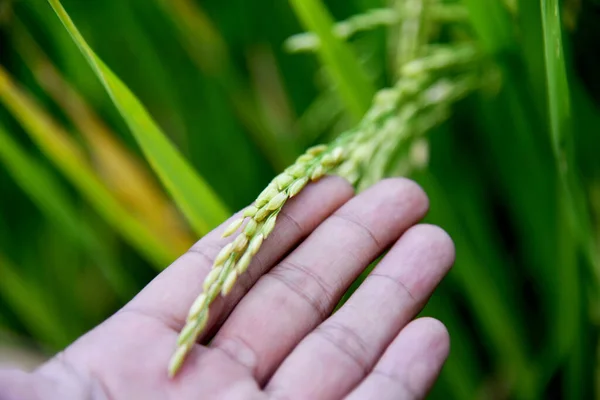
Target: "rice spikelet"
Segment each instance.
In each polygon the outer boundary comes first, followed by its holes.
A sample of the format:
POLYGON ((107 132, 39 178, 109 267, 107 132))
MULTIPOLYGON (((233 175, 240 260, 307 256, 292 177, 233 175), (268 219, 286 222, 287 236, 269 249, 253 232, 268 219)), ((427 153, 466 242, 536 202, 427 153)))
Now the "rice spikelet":
POLYGON ((210 315, 209 310, 211 304, 220 292, 223 297, 231 293, 239 276, 245 272, 262 245, 274 229, 279 214, 288 199, 298 194, 310 180, 314 181, 319 179, 342 162, 344 158, 344 150, 340 147, 319 145, 309 149, 288 169, 276 177, 257 198, 254 204, 245 209, 241 218, 235 220, 224 230, 223 237, 229 237, 241 230, 236 237, 219 252, 214 261, 213 267, 203 282, 203 291, 195 301, 190 309, 185 326, 179 336, 176 349, 169 364, 168 372, 170 377, 174 376, 180 368, 185 358, 206 326, 210 315))

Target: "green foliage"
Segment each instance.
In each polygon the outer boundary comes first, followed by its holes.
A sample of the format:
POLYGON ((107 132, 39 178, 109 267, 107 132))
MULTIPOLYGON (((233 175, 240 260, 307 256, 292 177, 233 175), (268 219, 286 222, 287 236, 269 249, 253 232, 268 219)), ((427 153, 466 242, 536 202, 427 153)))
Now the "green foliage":
POLYGON ((130 91, 95 54, 89 47, 61 5, 58 0, 49 0, 52 7, 98 76, 145 153, 146 157, 198 234, 203 235, 216 226, 228 216, 226 209, 210 187, 195 172, 173 146, 152 120, 144 108, 130 91))
POLYGON ((15 181, 45 215, 49 222, 54 223, 56 229, 64 231, 70 238, 84 249, 96 255, 99 266, 114 289, 124 300, 129 298, 134 292, 135 285, 131 281, 129 274, 121 270, 114 259, 112 259, 110 250, 105 247, 95 231, 91 229, 89 225, 81 223, 76 209, 62 185, 56 179, 53 173, 26 154, 8 133, 0 125, 0 159, 6 167, 6 171, 11 175, 15 181))
POLYGON ((0 66, 0 100, 22 124, 25 130, 39 147, 64 175, 114 228, 118 231, 134 246, 152 262, 158 267, 174 258, 169 249, 156 237, 144 227, 141 221, 130 214, 107 188, 99 178, 74 141, 30 98, 15 85, 0 66))
POLYGON ((190 231, 202 234, 251 200, 307 147, 341 132, 366 130, 374 124, 355 124, 371 109, 400 115, 404 102, 388 109, 392 93, 408 81, 437 65, 411 100, 427 98, 427 88, 444 81, 458 93, 440 108, 425 106, 417 118, 401 119, 399 132, 420 132, 410 140, 400 141, 394 126, 377 122, 381 134, 364 134, 368 155, 358 166, 339 171, 363 188, 385 175, 408 174, 424 186, 432 201, 428 221, 441 225, 453 236, 457 249, 457 264, 423 313, 441 318, 454 340, 450 358, 431 398, 542 398, 557 390, 566 398, 593 398, 600 322, 599 281, 600 164, 598 156, 600 115, 586 65, 600 29, 582 13, 596 8, 593 1, 524 0, 400 1, 363 0, 351 2, 304 0, 275 3, 263 1, 134 0, 122 1, 35 0, 0 2, 2 57, 0 75, 0 319, 3 328, 32 341, 49 355, 112 313, 192 242, 190 231), (444 65, 437 58, 447 47, 454 58, 465 49, 479 49, 467 62, 444 65), (440 109, 432 123, 420 124, 429 111, 440 109), (283 44, 318 55, 287 53, 283 44), (166 190, 154 185, 154 173, 166 190), (467 63, 474 72, 463 75, 467 63), (143 180, 141 189, 130 183, 143 180))
POLYGON ((16 267, 10 263, 0 255, 0 271, 2 274, 2 279, 0 285, 2 291, 3 297, 10 306, 19 316, 21 320, 28 330, 46 345, 54 347, 63 346, 67 344, 69 339, 69 334, 63 326, 62 326, 55 310, 45 302, 42 294, 43 292, 39 287, 28 282, 18 275, 16 267))
POLYGON ((373 89, 356 58, 346 44, 335 37, 333 31, 333 21, 320 0, 292 0, 290 3, 306 28, 318 35, 321 44, 318 51, 323 63, 327 68, 348 111, 358 121, 367 110, 374 93, 373 89))

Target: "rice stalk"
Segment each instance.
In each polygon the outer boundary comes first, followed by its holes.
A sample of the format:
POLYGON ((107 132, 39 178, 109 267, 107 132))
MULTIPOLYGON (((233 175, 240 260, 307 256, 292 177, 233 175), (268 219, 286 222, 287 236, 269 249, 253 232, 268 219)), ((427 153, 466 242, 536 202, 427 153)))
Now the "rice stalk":
MULTIPOLYGON (((407 12, 402 9, 398 10, 390 8, 375 8, 367 11, 363 13, 352 16, 345 20, 335 23, 333 27, 333 33, 338 39, 347 40, 360 33, 373 30, 382 27, 396 26, 406 17, 411 16, 409 11, 407 12)), ((432 4, 428 9, 428 17, 435 22, 462 22, 468 20, 468 14, 465 6, 454 4, 432 4)), ((296 53, 305 52, 315 52, 319 50, 321 43, 319 36, 312 32, 307 32, 298 34, 292 36, 285 41, 284 46, 287 51, 296 53)))

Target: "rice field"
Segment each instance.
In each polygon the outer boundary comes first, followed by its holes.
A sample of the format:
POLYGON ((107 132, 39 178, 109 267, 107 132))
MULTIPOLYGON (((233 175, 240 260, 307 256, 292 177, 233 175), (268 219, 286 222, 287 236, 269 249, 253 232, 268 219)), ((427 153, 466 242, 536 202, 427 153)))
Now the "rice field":
POLYGON ((388 176, 406 176, 418 182, 430 196, 430 211, 425 220, 443 227, 456 242, 456 264, 421 314, 436 317, 448 327, 452 342, 451 354, 430 399, 586 399, 600 397, 598 329, 600 322, 600 156, 600 85, 597 77, 600 4, 594 0, 292 0, 283 2, 192 0, 0 0, 0 365, 14 364, 29 368, 43 361, 115 312, 199 238, 258 198, 255 209, 246 209, 246 225, 216 268, 230 268, 213 282, 213 295, 227 294, 272 229, 282 205, 311 181, 332 173, 348 179, 359 192, 388 176))

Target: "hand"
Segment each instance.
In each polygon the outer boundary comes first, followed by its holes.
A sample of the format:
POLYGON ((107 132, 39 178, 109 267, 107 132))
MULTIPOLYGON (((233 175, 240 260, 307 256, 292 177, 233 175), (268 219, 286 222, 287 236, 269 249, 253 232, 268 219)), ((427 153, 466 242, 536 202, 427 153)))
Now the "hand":
POLYGON ((452 264, 454 253, 452 242, 441 229, 430 225, 415 225, 425 215, 428 205, 427 197, 416 184, 405 179, 387 179, 354 198, 351 187, 340 178, 328 177, 308 187, 284 207, 276 228, 228 297, 219 299, 212 305, 208 331, 186 360, 179 374, 172 380, 167 377, 167 364, 190 305, 196 296, 217 252, 228 240, 219 237, 227 222, 206 236, 156 278, 125 307, 31 374, 17 371, 0 373, 0 399, 109 399, 113 400, 188 399, 413 399, 425 397, 448 355, 449 337, 442 323, 429 318, 413 319, 452 264), (340 310, 329 316, 342 295, 368 264, 390 247, 390 251, 340 310))

